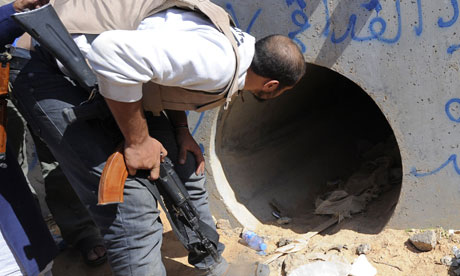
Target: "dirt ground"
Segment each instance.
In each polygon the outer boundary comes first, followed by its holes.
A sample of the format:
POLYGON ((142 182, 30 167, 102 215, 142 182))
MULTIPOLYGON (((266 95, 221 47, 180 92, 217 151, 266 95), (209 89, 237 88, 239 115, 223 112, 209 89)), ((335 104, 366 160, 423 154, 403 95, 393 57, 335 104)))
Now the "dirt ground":
MULTIPOLYGON (((302 265, 302 257, 307 253, 318 253, 324 255, 335 255, 351 263, 357 258, 356 249, 360 244, 368 243, 372 249, 366 255, 368 260, 377 270, 379 275, 422 275, 426 276, 443 275, 455 275, 454 269, 441 263, 441 258, 445 256, 453 256, 452 247, 460 244, 460 235, 449 235, 447 230, 441 228, 433 229, 437 233, 438 242, 434 250, 427 252, 419 252, 408 240, 411 235, 427 230, 415 229, 400 230, 386 229, 377 234, 364 234, 362 230, 369 226, 363 225, 365 214, 361 214, 351 219, 346 219, 339 224, 332 226, 321 233, 311 238, 306 249, 290 255, 295 258, 298 265, 302 265)), ((294 239, 300 237, 301 233, 289 230, 289 226, 279 227, 274 224, 262 227, 256 231, 264 237, 268 245, 267 256, 260 256, 253 250, 244 245, 239 236, 242 228, 235 228, 219 229, 221 240, 226 246, 224 256, 231 264, 230 276, 255 276, 256 262, 263 262, 268 259, 276 248, 277 242, 282 238, 294 239)), ((175 237, 169 226, 166 224, 162 251, 164 262, 169 276, 195 275, 192 267, 187 264, 187 253, 175 237)), ((110 268, 107 264, 97 268, 88 268, 82 261, 78 252, 71 249, 66 249, 56 258, 53 270, 53 276, 72 276, 76 275, 99 276, 111 276, 110 268)), ((286 275, 284 270, 287 265, 282 263, 287 257, 283 256, 270 264, 271 276, 286 275)))

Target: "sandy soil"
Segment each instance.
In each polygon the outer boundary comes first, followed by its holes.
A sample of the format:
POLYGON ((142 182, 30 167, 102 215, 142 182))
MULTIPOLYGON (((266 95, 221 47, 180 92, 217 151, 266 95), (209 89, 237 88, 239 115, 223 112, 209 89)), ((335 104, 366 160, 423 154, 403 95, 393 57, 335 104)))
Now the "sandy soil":
MULTIPOLYGON (((441 257, 448 256, 453 257, 452 246, 459 245, 460 235, 448 235, 447 231, 441 228, 433 229, 437 232, 438 242, 434 250, 427 252, 420 252, 407 240, 413 234, 423 231, 414 229, 404 230, 385 229, 377 234, 366 234, 362 231, 358 232, 349 228, 365 228, 361 218, 358 216, 352 219, 347 219, 315 236, 310 240, 306 249, 293 254, 297 264, 302 265, 302 257, 307 253, 316 253, 339 256, 350 263, 357 257, 356 248, 361 244, 366 243, 371 246, 371 251, 366 255, 371 264, 377 269, 379 275, 454 275, 454 269, 440 263, 441 257), (339 252, 338 248, 342 248, 339 252)), ((221 240, 226 246, 224 256, 231 264, 230 276, 248 276, 255 275, 256 263, 266 261, 277 247, 276 243, 282 238, 294 239, 300 237, 299 233, 273 225, 268 225, 258 230, 259 235, 264 236, 268 245, 267 256, 260 256, 253 250, 244 245, 239 236, 241 229, 219 229, 221 240)), ((163 248, 163 260, 170 276, 189 275, 194 275, 194 270, 187 262, 187 253, 175 237, 169 226, 165 225, 163 248)), ((82 262, 78 252, 68 249, 57 257, 53 270, 53 275, 58 276, 89 275, 88 276, 111 275, 108 265, 95 268, 88 268, 82 262)), ((286 255, 270 264, 271 276, 286 275, 284 271, 286 255)))

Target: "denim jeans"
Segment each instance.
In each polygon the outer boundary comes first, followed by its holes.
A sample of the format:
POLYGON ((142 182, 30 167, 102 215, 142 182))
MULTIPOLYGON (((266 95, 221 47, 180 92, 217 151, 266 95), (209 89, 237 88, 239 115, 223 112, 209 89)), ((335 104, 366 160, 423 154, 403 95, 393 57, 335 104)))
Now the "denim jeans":
MULTIPOLYGON (((64 108, 78 106, 88 98, 88 93, 76 85, 61 73, 52 57, 39 50, 32 53, 32 59, 23 69, 15 81, 13 95, 17 102, 18 107, 33 130, 47 145, 61 166, 65 175, 100 229, 106 245, 110 264, 115 275, 167 275, 161 260, 162 225, 159 219, 159 213, 156 200, 146 187, 136 180, 128 178, 124 187, 124 203, 104 206, 97 206, 97 195, 99 179, 107 158, 122 141, 123 137, 112 117, 105 119, 96 118, 77 122, 69 125, 61 113, 64 108)), ((209 208, 204 176, 195 176, 196 161, 192 154, 188 153, 186 165, 177 164, 178 149, 173 128, 165 116, 156 117, 146 113, 150 135, 160 141, 167 150, 168 155, 175 164, 175 168, 190 194, 192 202, 205 223, 216 229, 209 208)), ((202 270, 213 266, 214 262, 211 256, 207 256, 194 265, 202 270)), ((197 244, 198 240, 196 236, 191 230, 187 228, 187 245, 197 244)), ((219 243, 218 248, 219 254, 224 250, 224 245, 219 243)))

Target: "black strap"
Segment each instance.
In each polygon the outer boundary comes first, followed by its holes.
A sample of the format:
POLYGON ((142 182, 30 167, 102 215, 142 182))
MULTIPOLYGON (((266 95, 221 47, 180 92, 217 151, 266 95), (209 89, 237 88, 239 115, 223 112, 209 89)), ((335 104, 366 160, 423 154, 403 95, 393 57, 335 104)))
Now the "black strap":
MULTIPOLYGON (((166 197, 162 197, 157 185, 156 185, 147 179, 138 177, 135 178, 146 187, 158 201, 165 212, 173 230, 176 235, 180 241, 184 246, 186 248, 190 251, 190 245, 188 239, 184 236, 185 232, 184 225, 176 225, 176 222, 172 219, 171 214, 171 205, 168 209, 165 205, 164 199, 166 201, 166 205, 169 205, 166 197)), ((217 247, 219 240, 219 236, 216 230, 207 224, 203 222, 199 217, 198 219, 199 226, 203 235, 211 241, 217 249, 217 247)), ((179 223, 182 221, 178 221, 179 223)))

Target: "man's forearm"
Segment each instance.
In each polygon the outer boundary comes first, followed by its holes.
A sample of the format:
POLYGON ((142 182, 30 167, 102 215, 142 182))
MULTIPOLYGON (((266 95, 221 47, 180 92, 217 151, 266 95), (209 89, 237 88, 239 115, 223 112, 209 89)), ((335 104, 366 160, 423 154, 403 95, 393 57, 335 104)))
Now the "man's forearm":
POLYGON ((167 156, 167 151, 159 141, 149 136, 147 124, 143 110, 142 101, 132 102, 120 102, 105 98, 108 105, 125 139, 124 150, 124 157, 127 169, 130 175, 135 175, 138 169, 146 170, 150 170, 150 178, 155 179, 159 178, 160 163, 165 156, 167 156))
POLYGON ((188 128, 187 117, 185 111, 166 110, 166 113, 172 124, 174 128, 188 128))
POLYGON ((112 113, 124 137, 127 144, 139 144, 149 137, 147 125, 142 106, 142 101, 132 102, 120 102, 105 98, 106 102, 112 113))

